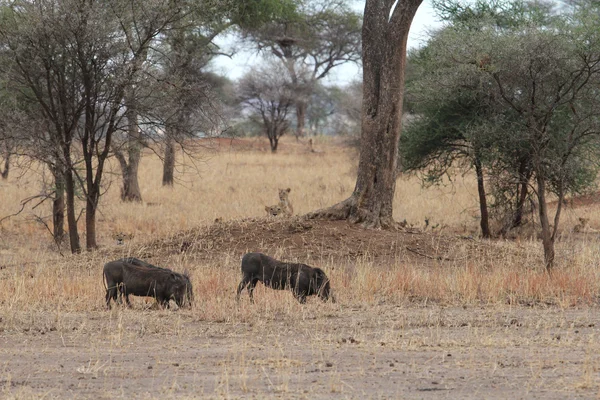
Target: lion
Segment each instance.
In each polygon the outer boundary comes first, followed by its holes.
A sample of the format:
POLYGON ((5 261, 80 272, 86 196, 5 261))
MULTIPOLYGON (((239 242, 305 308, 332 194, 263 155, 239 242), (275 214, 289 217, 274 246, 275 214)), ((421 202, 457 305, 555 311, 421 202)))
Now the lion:
POLYGON ((289 199, 289 194, 291 191, 290 187, 286 189, 279 189, 279 200, 280 198, 278 205, 286 216, 292 216, 293 214, 293 207, 289 199))
POLYGON ((280 206, 279 205, 276 205, 272 206, 265 206, 265 210, 269 216, 273 216, 274 217, 282 214, 283 212, 280 206))
POLYGON ((277 205, 269 206, 265 206, 265 210, 269 216, 275 216, 284 215, 289 217, 293 215, 293 207, 289 199, 289 194, 291 191, 290 187, 286 189, 279 189, 279 202, 277 205))
POLYGON ((112 237, 116 242, 117 245, 124 245, 125 240, 129 240, 133 239, 134 235, 132 234, 127 234, 123 232, 116 232, 114 233, 113 233, 112 237))
POLYGON ((574 232, 583 232, 587 230, 589 221, 589 218, 583 218, 581 217, 577 219, 579 219, 579 223, 575 225, 574 229, 574 232))

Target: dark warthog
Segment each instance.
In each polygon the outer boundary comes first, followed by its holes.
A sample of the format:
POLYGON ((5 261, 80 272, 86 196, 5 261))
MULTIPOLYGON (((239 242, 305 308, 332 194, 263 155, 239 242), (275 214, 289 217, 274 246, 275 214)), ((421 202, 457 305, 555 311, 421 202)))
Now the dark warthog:
POLYGON ((331 297, 332 302, 336 302, 331 292, 329 280, 324 272, 318 268, 314 268, 304 264, 282 262, 261 253, 248 253, 243 256, 241 267, 243 278, 238 287, 237 292, 237 299, 239 302, 240 294, 247 285, 250 298, 253 300, 253 291, 258 281, 261 281, 265 286, 279 290, 288 289, 292 291, 294 295, 300 303, 305 303, 306 296, 317 295, 325 302, 331 297))
POLYGON ((117 301, 117 296, 125 295, 126 303, 130 306, 129 295, 154 297, 162 306, 167 306, 172 298, 180 308, 185 303, 191 306, 193 298, 192 284, 187 273, 180 274, 165 268, 158 267, 135 258, 124 258, 105 263, 103 274, 106 281, 106 299, 107 307, 110 308, 110 299, 117 301))

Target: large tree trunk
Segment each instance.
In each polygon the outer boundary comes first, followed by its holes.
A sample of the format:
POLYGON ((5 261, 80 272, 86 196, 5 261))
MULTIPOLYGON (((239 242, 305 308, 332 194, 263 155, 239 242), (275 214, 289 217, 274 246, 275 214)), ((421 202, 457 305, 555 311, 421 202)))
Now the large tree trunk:
POLYGON ((329 208, 311 213, 309 217, 319 218, 346 219, 352 222, 375 228, 395 226, 392 214, 396 181, 398 145, 401 131, 401 125, 407 38, 412 20, 422 0, 398 0, 390 16, 394 2, 387 0, 366 0, 362 33, 363 63, 363 96, 360 156, 358 174, 355 188, 351 197, 329 208))
POLYGON ((121 189, 121 197, 122 201, 135 202, 142 202, 142 198, 138 180, 138 171, 141 155, 141 137, 137 121, 138 114, 135 105, 135 100, 133 95, 128 95, 126 102, 127 109, 126 114, 128 125, 127 148, 128 159, 126 161, 124 156, 120 152, 116 152, 121 168, 123 181, 123 185, 121 189))
POLYGON ((479 199, 481 219, 480 220, 481 233, 483 238, 490 238, 491 234, 489 226, 489 218, 486 195, 484 183, 484 180, 482 164, 480 159, 476 154, 475 159, 475 166, 477 179, 477 183, 479 199))
POLYGON ((64 233, 65 235, 64 226, 65 218, 64 214, 65 208, 65 178, 63 172, 56 168, 52 168, 52 172, 55 184, 55 195, 52 204, 53 230, 53 235, 55 243, 60 247, 64 239, 64 233))
MULTIPOLYGON (((173 186, 174 182, 175 156, 175 141, 169 134, 169 132, 167 132, 166 138, 164 159, 163 162, 163 171, 162 186, 173 186)), ((175 134, 172 131, 171 134, 175 134)))

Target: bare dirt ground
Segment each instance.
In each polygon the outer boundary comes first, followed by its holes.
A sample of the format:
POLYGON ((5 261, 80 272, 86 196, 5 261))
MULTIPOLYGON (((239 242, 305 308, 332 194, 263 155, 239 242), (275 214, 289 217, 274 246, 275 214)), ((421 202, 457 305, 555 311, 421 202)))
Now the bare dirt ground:
MULTIPOLYGON (((502 399, 537 398, 550 399, 598 398, 600 347, 597 339, 600 322, 596 308, 575 310, 471 307, 463 308, 409 305, 381 305, 367 308, 344 305, 323 305, 312 302, 304 307, 297 305, 294 315, 282 316, 262 309, 263 318, 253 323, 203 321, 195 318, 193 313, 135 309, 73 314, 58 321, 51 315, 26 315, 27 321, 5 321, 0 338, 0 374, 5 398, 280 398, 401 398, 502 399), (327 307, 326 317, 315 315, 319 307, 327 307)), ((244 303, 239 307, 252 307, 244 303)))
MULTIPOLYGON (((534 302, 532 308, 505 302, 465 301, 423 296, 389 297, 373 289, 374 296, 345 294, 343 280, 358 258, 381 266, 402 264, 417 269, 452 269, 476 259, 485 269, 511 257, 526 259, 528 250, 456 236, 407 231, 368 231, 342 222, 308 221, 297 218, 278 220, 251 220, 224 222, 180 233, 127 251, 160 265, 182 261, 199 267, 192 271, 197 299, 193 310, 158 310, 136 297, 132 310, 116 307, 106 312, 98 276, 101 263, 97 258, 89 262, 90 267, 78 267, 78 279, 88 280, 93 290, 91 304, 83 300, 71 310, 57 295, 48 299, 50 306, 39 305, 23 311, 4 299, 0 308, 0 398, 87 398, 104 399, 127 398, 307 398, 513 399, 526 398, 600 398, 600 318, 597 305, 587 303, 564 308, 551 302, 534 302), (290 259, 304 257, 319 265, 338 266, 329 270, 339 301, 334 304, 311 299, 303 306, 295 302, 289 293, 256 289, 257 304, 251 304, 245 295, 239 305, 233 300, 241 253, 258 249, 290 259), (223 283, 219 274, 206 272, 210 267, 228 271, 223 283)), ((109 248, 90 256, 106 260, 119 257, 117 250, 109 248)), ((23 283, 41 273, 30 266, 22 266, 23 283)), ((11 266, 0 271, 0 279, 12 279, 11 266)), ((368 277, 346 287, 368 286, 373 279, 368 277)), ((70 301, 77 303, 76 293, 70 301)))

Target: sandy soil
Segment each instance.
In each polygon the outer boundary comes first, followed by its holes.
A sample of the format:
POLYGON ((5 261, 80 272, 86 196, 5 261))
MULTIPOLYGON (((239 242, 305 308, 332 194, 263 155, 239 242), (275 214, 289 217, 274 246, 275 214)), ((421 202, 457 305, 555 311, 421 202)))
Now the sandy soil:
MULTIPOLYGON (((555 308, 445 308, 435 305, 381 305, 370 307, 321 303, 313 298, 305 307, 298 305, 296 316, 276 315, 263 308, 264 319, 254 323, 198 321, 193 311, 146 310, 139 307, 77 314, 16 313, 3 316, 0 325, 0 392, 4 398, 266 398, 473 398, 545 398, 597 398, 600 394, 600 343, 598 339, 600 321, 597 308, 562 310, 555 308), (326 318, 314 316, 318 308, 321 316, 323 307, 327 307, 326 318)), ((244 299, 239 307, 259 307, 244 299)))

